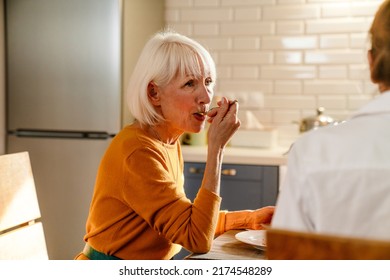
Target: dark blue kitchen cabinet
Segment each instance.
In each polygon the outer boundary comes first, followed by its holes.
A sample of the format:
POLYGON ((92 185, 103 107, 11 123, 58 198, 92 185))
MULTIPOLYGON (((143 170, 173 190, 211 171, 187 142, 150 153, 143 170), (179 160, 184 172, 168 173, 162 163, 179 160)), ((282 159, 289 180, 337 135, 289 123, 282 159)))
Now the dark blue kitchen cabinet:
MULTIPOLYGON (((230 211, 246 209, 256 209, 264 206, 275 205, 278 192, 279 180, 279 166, 273 166, 241 165, 233 164, 223 164, 222 169, 220 194, 222 198, 221 210, 230 210, 230 211)), ((187 197, 193 200, 195 197, 201 184, 205 163, 195 163, 189 162, 184 165, 185 185, 185 190, 187 197)))
MULTIPOLYGON (((227 210, 231 211, 247 209, 255 209, 271 205, 275 205, 277 197, 279 185, 279 166, 248 165, 230 164, 223 164, 222 169, 220 194, 222 198, 221 206, 221 210, 227 210)), ((201 185, 205 166, 205 163, 191 162, 186 162, 184 166, 185 184, 185 190, 187 197, 193 201, 201 185)), ((181 259, 190 253, 183 249, 174 259, 181 259)))

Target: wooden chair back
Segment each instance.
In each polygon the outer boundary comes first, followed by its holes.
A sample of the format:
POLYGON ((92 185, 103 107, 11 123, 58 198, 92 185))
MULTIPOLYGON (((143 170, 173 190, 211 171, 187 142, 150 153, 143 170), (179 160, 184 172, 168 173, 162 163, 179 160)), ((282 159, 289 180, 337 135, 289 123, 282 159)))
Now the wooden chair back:
POLYGON ((390 241, 354 238, 313 233, 290 231, 270 228, 267 232, 267 258, 273 260, 390 260, 390 241))
POLYGON ((22 152, 13 154, 0 155, 0 260, 25 259, 48 259, 47 251, 43 228, 40 218, 41 217, 30 160, 28 152, 22 152))

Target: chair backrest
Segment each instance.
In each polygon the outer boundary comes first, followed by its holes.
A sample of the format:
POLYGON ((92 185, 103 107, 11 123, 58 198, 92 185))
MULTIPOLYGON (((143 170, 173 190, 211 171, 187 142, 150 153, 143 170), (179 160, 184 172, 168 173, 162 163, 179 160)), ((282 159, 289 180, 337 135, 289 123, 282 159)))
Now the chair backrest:
POLYGON ((267 258, 273 260, 381 260, 390 260, 390 241, 355 238, 328 235, 313 233, 289 231, 271 228, 267 232, 267 258))
POLYGON ((47 251, 43 228, 40 218, 41 216, 28 151, 19 153, 2 155, 0 157, 0 259, 6 259, 10 260, 15 259, 48 259, 47 251))

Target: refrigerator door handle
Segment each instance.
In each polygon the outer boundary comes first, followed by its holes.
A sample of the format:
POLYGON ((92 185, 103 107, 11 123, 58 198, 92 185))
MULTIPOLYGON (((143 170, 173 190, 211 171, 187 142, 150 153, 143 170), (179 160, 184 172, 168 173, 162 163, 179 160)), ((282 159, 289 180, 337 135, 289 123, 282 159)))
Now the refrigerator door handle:
POLYGON ((100 139, 104 140, 115 136, 115 134, 110 134, 106 132, 88 131, 84 131, 50 130, 42 130, 22 129, 18 129, 13 131, 9 131, 8 133, 17 137, 24 137, 47 138, 56 138, 79 139, 100 139))

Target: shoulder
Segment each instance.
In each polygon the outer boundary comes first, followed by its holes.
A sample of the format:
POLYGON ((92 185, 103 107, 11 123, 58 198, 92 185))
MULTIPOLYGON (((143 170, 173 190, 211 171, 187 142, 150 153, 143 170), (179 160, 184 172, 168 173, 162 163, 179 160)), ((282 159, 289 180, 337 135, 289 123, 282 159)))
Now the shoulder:
POLYGON ((133 125, 128 125, 121 130, 113 139, 110 145, 109 150, 122 154, 123 157, 128 157, 131 155, 136 155, 148 153, 155 153, 160 150, 159 143, 150 137, 144 130, 137 126, 133 125))
POLYGON ((339 126, 328 126, 306 132, 299 137, 293 144, 290 150, 288 155, 289 159, 293 157, 295 162, 305 162, 305 164, 318 162, 319 161, 323 163, 334 155, 339 154, 340 149, 348 142, 344 136, 346 128, 339 126))

